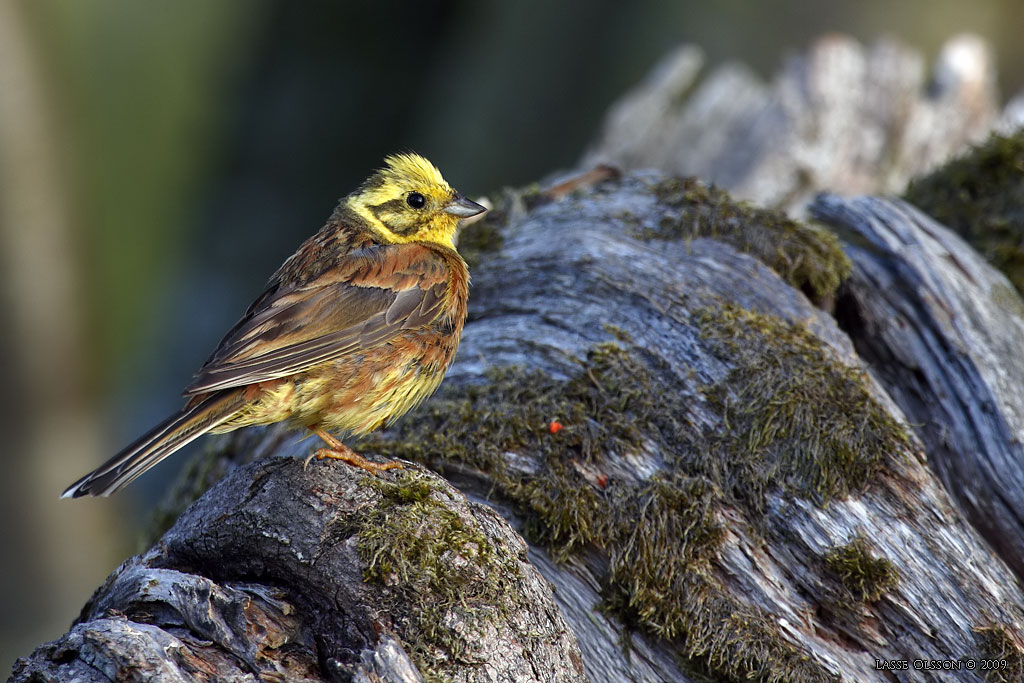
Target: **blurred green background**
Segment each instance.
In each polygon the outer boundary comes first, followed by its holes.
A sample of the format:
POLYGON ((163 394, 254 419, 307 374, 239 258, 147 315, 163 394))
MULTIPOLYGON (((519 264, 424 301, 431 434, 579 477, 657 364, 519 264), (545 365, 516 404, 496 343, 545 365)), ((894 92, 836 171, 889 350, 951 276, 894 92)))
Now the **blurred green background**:
POLYGON ((187 457, 178 455, 113 499, 59 501, 59 491, 179 406, 179 390, 274 270, 324 220, 334 205, 390 152, 412 149, 431 157, 452 184, 470 195, 529 182, 576 162, 608 107, 674 45, 688 41, 704 49, 711 63, 742 60, 769 79, 785 57, 829 30, 868 41, 896 37, 932 58, 943 41, 959 31, 973 31, 987 38, 996 50, 1004 95, 1024 89, 1024 4, 1018 0, 861 2, 666 2, 454 0, 435 4, 178 0, 174 3, 143 3, 126 0, 0 0, 0 309, 7 324, 0 341, 0 372, 5 396, 0 422, 6 476, 0 478, 3 560, 0 564, 0 667, 64 632, 93 588, 136 547, 138 535, 165 486, 187 457))

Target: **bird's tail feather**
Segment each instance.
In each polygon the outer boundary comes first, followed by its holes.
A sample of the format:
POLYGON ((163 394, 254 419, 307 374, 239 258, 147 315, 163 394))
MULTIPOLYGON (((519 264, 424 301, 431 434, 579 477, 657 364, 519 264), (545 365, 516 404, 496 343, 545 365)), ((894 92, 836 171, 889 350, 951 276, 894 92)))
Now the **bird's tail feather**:
POLYGON ((179 412, 155 427, 102 465, 67 488, 61 498, 75 498, 87 495, 107 496, 126 485, 176 451, 231 418, 245 402, 242 390, 215 392, 194 404, 189 404, 179 412))

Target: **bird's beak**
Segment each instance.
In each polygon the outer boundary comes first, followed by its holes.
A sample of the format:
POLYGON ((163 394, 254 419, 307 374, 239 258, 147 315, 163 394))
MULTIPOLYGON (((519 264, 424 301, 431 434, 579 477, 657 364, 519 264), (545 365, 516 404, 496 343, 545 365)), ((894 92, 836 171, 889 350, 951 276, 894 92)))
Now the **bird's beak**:
POLYGON ((486 211, 485 207, 458 194, 443 208, 443 212, 462 218, 466 218, 478 215, 486 211))

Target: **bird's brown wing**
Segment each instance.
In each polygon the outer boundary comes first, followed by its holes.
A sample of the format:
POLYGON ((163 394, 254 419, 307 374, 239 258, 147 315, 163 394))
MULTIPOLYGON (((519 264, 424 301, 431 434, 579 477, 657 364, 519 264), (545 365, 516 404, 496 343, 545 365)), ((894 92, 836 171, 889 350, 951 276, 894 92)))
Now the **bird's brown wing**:
POLYGON ((184 393, 191 395, 279 378, 303 371, 317 364, 382 344, 403 330, 423 326, 435 319, 441 310, 448 282, 448 267, 443 257, 425 246, 413 244, 376 245, 352 251, 334 266, 305 283, 273 283, 228 333, 184 393))

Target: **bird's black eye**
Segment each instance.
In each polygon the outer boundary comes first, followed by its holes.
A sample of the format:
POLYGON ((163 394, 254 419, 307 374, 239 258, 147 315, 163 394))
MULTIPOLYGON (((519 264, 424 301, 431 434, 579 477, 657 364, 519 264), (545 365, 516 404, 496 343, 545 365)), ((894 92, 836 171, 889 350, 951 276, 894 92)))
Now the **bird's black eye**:
POLYGON ((426 205, 426 200, 424 196, 417 192, 412 192, 407 196, 406 201, 411 208, 420 209, 426 205))

